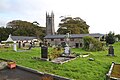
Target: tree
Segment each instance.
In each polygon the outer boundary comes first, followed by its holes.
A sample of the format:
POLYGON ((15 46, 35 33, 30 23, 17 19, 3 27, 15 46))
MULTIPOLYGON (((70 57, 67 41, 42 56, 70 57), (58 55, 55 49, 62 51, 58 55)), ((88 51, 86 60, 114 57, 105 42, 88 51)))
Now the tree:
POLYGON ((115 37, 114 33, 110 31, 106 36, 106 44, 114 44, 115 42, 115 37))
POLYGON ((59 27, 61 27, 57 30, 58 34, 64 34, 68 33, 75 34, 80 34, 89 33, 89 29, 88 31, 89 27, 89 25, 87 25, 85 21, 78 17, 74 18, 70 17, 66 17, 62 19, 61 18, 61 23, 59 23, 59 27), (65 27, 68 29, 63 29, 65 27))
POLYGON ((116 39, 117 37, 119 42, 120 38, 120 34, 115 35, 116 39))
POLYGON ((6 27, 9 28, 11 28, 13 30, 11 34, 13 35, 20 36, 35 36, 38 38, 44 39, 43 38, 45 35, 45 27, 42 27, 38 25, 40 24, 36 21, 33 22, 33 23, 25 21, 19 20, 14 20, 10 22, 8 22, 6 27))
POLYGON ((8 22, 6 27, 0 27, 0 41, 6 40, 7 39, 9 34, 11 34, 15 36, 33 36, 43 40, 43 38, 45 35, 45 29, 46 31, 45 27, 42 27, 38 25, 40 24, 36 21, 35 21, 32 23, 26 21, 18 20, 14 20, 9 22, 8 22))
POLYGON ((9 34, 10 34, 14 31, 10 28, 0 27, 0 41, 3 41, 7 39, 9 34))

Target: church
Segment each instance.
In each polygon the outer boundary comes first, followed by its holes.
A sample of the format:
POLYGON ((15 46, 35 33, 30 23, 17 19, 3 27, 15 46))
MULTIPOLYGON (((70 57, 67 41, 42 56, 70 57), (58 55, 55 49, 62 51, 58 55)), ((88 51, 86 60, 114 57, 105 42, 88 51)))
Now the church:
POLYGON ((46 36, 44 37, 44 41, 46 41, 50 46, 62 44, 64 42, 69 44, 69 46, 79 48, 79 47, 83 47, 84 45, 83 37, 87 36, 91 36, 99 40, 101 40, 99 39, 105 35, 97 33, 91 34, 70 34, 62 35, 58 34, 60 35, 56 34, 55 35, 54 21, 54 14, 52 11, 51 14, 47 13, 46 14, 46 36))
POLYGON ((54 13, 52 12, 50 16, 49 13, 46 12, 46 35, 55 35, 54 20, 54 13))

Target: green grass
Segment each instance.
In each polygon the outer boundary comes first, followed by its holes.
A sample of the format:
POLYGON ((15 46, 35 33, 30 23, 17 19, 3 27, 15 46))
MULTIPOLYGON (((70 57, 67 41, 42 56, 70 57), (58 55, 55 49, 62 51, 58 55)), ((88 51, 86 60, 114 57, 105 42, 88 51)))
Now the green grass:
MULTIPOLYGON (((0 58, 10 59, 16 61, 17 63, 17 64, 28 67, 35 69, 39 71, 50 73, 66 77, 71 78, 77 80, 105 80, 106 76, 107 71, 108 72, 112 62, 114 61, 115 62, 120 63, 120 43, 115 43, 114 46, 115 53, 115 57, 105 56, 109 53, 108 52, 107 50, 103 51, 95 52, 90 52, 90 56, 85 58, 78 58, 74 60, 67 63, 61 65, 59 64, 55 64, 50 62, 37 60, 31 58, 34 57, 40 57, 40 48, 34 48, 31 50, 23 52, 15 52, 11 49, 0 49, 0 58), (87 59, 91 58, 91 57, 95 59, 95 61, 90 61, 87 59)), ((71 50, 73 51, 71 52, 76 52, 78 54, 85 53, 89 53, 81 49, 77 49, 75 48, 71 50)))

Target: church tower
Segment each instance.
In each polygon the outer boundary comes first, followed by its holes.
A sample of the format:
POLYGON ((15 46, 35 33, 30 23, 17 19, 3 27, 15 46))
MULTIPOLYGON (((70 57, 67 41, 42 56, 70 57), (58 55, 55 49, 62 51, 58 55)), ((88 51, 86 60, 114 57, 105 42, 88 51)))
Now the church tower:
POLYGON ((46 35, 54 35, 55 34, 54 23, 54 13, 52 11, 50 16, 49 13, 46 12, 46 35))

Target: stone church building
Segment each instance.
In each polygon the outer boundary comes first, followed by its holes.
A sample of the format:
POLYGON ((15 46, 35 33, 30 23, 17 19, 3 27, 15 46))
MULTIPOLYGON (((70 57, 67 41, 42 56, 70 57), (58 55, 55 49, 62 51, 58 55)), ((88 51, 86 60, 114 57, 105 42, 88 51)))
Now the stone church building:
POLYGON ((52 46, 54 45, 58 45, 64 42, 69 44, 69 46, 73 47, 77 47, 77 48, 85 46, 84 45, 83 37, 87 36, 91 36, 99 40, 101 40, 99 39, 105 35, 97 33, 91 34, 69 34, 69 37, 66 33, 66 35, 59 35, 55 34, 54 21, 54 13, 52 12, 50 16, 49 13, 46 13, 46 36, 44 37, 44 41, 47 41, 48 44, 52 46))
POLYGON ((68 46, 79 48, 79 47, 83 47, 84 45, 83 37, 87 36, 91 36, 99 40, 100 40, 101 37, 105 35, 97 33, 95 34, 70 34, 70 37, 68 38, 65 37, 68 35, 47 35, 43 38, 47 41, 48 44, 52 46, 53 45, 58 45, 64 42, 68 44, 70 45, 68 46))

